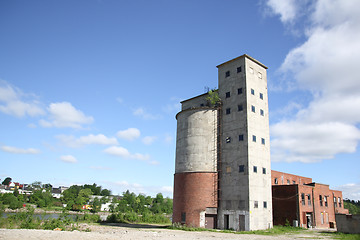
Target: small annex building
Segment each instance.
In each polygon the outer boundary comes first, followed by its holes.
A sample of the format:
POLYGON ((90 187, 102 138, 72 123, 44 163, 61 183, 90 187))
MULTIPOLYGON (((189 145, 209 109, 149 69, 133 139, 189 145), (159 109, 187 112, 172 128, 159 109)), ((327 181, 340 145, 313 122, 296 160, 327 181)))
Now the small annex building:
POLYGON ((313 182, 311 178, 289 174, 272 170, 272 192, 273 214, 273 221, 274 225, 285 225, 286 223, 297 226, 307 228, 336 228, 336 223, 335 214, 348 214, 348 209, 345 209, 343 203, 342 192, 340 191, 330 189, 328 185, 313 182))

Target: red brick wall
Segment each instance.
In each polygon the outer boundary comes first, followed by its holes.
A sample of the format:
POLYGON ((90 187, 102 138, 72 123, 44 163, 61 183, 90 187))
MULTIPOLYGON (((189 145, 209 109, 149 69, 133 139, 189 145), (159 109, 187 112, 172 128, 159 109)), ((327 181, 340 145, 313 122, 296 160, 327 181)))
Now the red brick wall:
POLYGON ((333 198, 336 197, 336 207, 334 203, 335 213, 348 214, 349 214, 349 213, 348 209, 345 209, 344 207, 342 195, 342 191, 333 190, 329 190, 332 192, 333 196, 333 198), (339 205, 339 201, 340 199, 340 203, 339 205))
POLYGON ((314 218, 313 210, 314 208, 313 191, 313 187, 311 186, 302 185, 298 185, 299 203, 299 226, 302 227, 307 227, 307 223, 306 214, 312 214, 312 218, 311 221, 313 224, 314 218), (305 201, 303 203, 302 198, 302 194, 304 194, 305 201), (310 205, 309 202, 308 195, 310 195, 310 205))
POLYGON ((272 184, 273 185, 289 185, 288 184, 287 180, 289 180, 290 184, 294 184, 293 181, 295 181, 295 183, 301 185, 305 183, 305 184, 310 183, 312 182, 312 178, 305 177, 291 174, 280 172, 272 170, 271 172, 272 184), (275 183, 275 178, 277 178, 278 183, 276 184, 275 183))
POLYGON ((285 225, 287 219, 292 226, 293 220, 297 220, 297 203, 298 199, 297 192, 297 185, 286 185, 278 186, 274 185, 276 186, 272 186, 273 216, 273 225, 285 225))
POLYGON ((315 211, 316 225, 317 228, 329 228, 330 226, 330 222, 331 222, 335 223, 334 204, 332 191, 329 190, 329 186, 328 185, 320 184, 315 183, 313 192, 314 192, 315 211), (320 200, 320 194, 322 197, 322 201, 323 203, 321 207, 320 200), (324 197, 326 196, 327 198, 327 206, 326 206, 324 197), (323 219, 323 224, 322 221, 322 217, 323 219))
POLYGON ((181 214, 186 212, 186 220, 185 224, 189 226, 200 227, 200 212, 205 211, 207 207, 217 208, 217 173, 201 173, 176 173, 174 176, 174 187, 173 210, 173 222, 181 222, 181 214))

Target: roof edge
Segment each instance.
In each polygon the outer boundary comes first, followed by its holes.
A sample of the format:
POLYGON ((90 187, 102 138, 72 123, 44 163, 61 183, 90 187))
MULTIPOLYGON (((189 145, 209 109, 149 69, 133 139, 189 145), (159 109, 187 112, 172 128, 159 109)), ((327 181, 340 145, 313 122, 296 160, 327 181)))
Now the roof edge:
POLYGON ((223 65, 236 60, 242 58, 247 58, 258 64, 266 69, 268 69, 268 67, 263 64, 259 61, 246 54, 244 54, 240 56, 225 62, 216 66, 218 68, 223 65))

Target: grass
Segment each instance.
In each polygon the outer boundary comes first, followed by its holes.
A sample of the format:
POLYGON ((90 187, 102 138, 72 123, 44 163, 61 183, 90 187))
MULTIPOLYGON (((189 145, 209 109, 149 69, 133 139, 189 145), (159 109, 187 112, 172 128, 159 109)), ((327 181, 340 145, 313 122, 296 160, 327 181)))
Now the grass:
POLYGON ((329 232, 325 233, 320 233, 323 235, 328 236, 334 239, 347 240, 360 240, 360 234, 348 234, 336 232, 329 232))

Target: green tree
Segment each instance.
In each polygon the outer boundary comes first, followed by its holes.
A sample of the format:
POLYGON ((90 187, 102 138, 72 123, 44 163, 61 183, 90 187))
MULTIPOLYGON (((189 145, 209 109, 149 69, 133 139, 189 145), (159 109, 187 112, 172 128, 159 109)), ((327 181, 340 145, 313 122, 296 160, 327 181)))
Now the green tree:
POLYGON ((92 212, 99 212, 101 209, 101 202, 99 198, 95 197, 93 201, 92 202, 92 212))
POLYGON ((2 183, 4 185, 9 185, 12 180, 12 178, 8 177, 7 178, 6 177, 2 183))
POLYGON ((218 90, 214 89, 208 92, 208 96, 206 98, 207 102, 208 100, 210 104, 212 106, 218 106, 220 104, 221 100, 218 94, 218 90))
POLYGON ((111 191, 107 189, 102 189, 100 193, 101 196, 110 196, 111 195, 111 191))

